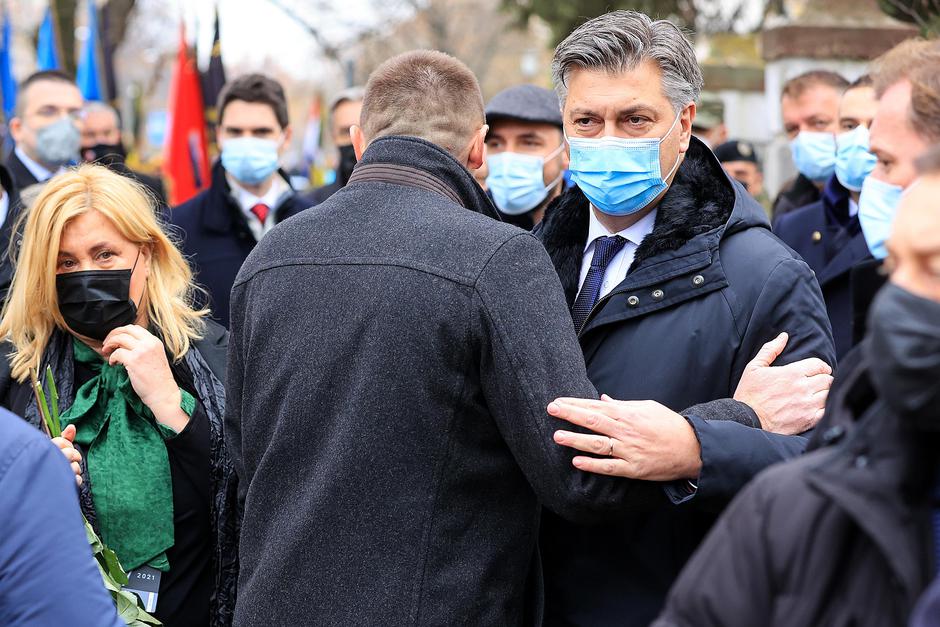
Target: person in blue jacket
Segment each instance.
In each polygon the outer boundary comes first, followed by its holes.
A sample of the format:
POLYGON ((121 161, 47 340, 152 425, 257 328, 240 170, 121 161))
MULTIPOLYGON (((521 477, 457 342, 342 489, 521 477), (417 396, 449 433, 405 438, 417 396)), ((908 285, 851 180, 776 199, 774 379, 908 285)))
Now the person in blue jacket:
POLYGON ((10 412, 0 409, 0 624, 11 627, 22 625, 62 625, 100 627, 123 626, 94 562, 80 515, 74 476, 65 458, 43 434, 10 412))

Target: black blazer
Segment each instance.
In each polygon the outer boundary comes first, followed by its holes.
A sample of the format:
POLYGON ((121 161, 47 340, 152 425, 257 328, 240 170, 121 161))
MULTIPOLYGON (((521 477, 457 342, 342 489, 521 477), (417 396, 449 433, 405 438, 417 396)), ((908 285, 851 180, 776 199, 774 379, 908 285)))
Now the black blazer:
POLYGON ((17 189, 22 190, 27 188, 40 182, 30 171, 20 159, 15 152, 11 152, 6 163, 7 168, 17 189))

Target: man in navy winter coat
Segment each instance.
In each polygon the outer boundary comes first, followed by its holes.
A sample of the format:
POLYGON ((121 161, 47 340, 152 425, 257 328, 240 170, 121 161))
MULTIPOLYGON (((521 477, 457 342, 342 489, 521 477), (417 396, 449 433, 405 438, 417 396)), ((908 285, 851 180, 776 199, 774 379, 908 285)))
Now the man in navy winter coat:
POLYGON ((614 466, 619 453, 626 449, 635 500, 647 495, 645 511, 591 525, 572 522, 547 512, 543 519, 540 548, 545 567, 546 621, 547 625, 646 625, 658 614, 670 586, 723 507, 743 485, 766 466, 801 454, 807 440, 799 435, 814 425, 822 412, 787 425, 773 425, 765 414, 729 404, 728 420, 709 420, 688 407, 733 396, 747 363, 764 343, 787 331, 789 340, 776 362, 785 364, 811 357, 834 366, 833 340, 820 291, 809 267, 771 233, 762 207, 726 175, 711 151, 690 133, 702 77, 692 46, 672 23, 618 10, 585 23, 556 48, 553 66, 555 86, 561 101, 575 187, 550 206, 536 233, 549 252, 566 294, 591 381, 600 392, 622 400, 654 400, 673 412, 645 412, 656 405, 643 404, 628 438, 589 439, 601 469, 614 466), (685 411, 685 420, 671 413, 685 411))

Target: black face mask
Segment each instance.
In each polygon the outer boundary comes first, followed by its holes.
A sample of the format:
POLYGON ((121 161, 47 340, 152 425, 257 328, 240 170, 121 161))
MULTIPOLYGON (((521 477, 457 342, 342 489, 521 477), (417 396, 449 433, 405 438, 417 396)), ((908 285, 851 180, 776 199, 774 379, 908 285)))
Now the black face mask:
POLYGON ((76 333, 102 342, 112 330, 121 326, 132 324, 137 318, 137 306, 130 297, 130 281, 134 269, 129 270, 93 270, 67 273, 56 275, 56 288, 60 313, 70 329, 76 333))
POLYGON ((734 179, 743 186, 746 191, 749 191, 749 187, 748 183, 740 179, 734 179))
POLYGON ((353 173, 353 169, 357 162, 355 151, 352 145, 339 146, 339 151, 340 157, 337 169, 337 179, 344 187, 353 173))
POLYGON ((874 300, 870 314, 869 331, 870 340, 868 358, 873 384, 884 401, 917 429, 925 431, 940 431, 940 303, 916 295, 890 282, 883 287, 874 300))
POLYGON ((95 162, 107 166, 117 163, 124 163, 126 159, 126 151, 122 143, 116 144, 100 144, 87 148, 83 148, 81 152, 83 160, 87 162, 95 162))

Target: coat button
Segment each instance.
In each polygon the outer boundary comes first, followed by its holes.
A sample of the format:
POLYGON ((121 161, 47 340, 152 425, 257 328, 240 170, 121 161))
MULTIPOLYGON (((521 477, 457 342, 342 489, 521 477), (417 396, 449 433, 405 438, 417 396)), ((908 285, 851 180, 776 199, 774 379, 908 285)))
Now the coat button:
POLYGON ((863 469, 867 467, 869 461, 867 456, 863 455, 860 455, 855 459, 854 464, 856 468, 863 469))
POLYGON ((812 235, 812 241, 815 243, 819 243, 822 239, 822 235, 820 231, 814 231, 812 235))
POLYGON ((651 293, 652 298, 655 300, 662 300, 664 296, 664 294, 663 290, 657 289, 651 293))
POLYGON ((703 276, 701 275, 697 275, 693 277, 692 282, 695 287, 700 286, 704 284, 705 280, 703 276))
POLYGON ((628 297, 627 302, 630 307, 634 307, 638 306, 639 302, 639 298, 636 295, 632 295, 628 297))

